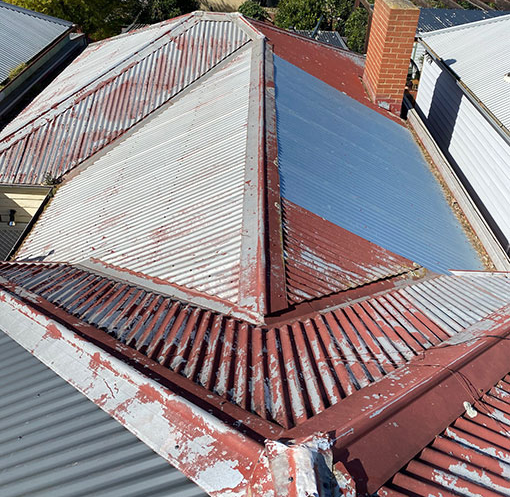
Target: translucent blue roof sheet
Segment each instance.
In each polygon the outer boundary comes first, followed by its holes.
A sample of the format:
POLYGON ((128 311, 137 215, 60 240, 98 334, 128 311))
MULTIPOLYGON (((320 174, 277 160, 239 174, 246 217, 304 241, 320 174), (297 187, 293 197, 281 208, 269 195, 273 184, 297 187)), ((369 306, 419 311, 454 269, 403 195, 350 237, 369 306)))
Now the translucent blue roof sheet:
POLYGON ((395 253, 408 258, 431 270, 444 273, 451 269, 483 269, 481 261, 447 202, 441 189, 410 132, 404 127, 356 101, 279 57, 275 57, 275 74, 280 178, 282 196, 324 218, 395 253))

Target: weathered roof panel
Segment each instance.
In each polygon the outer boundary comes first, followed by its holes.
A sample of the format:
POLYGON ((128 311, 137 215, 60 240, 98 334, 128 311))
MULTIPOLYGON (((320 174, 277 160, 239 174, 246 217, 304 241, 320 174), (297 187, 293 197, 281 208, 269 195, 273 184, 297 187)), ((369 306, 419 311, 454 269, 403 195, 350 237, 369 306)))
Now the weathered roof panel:
POLYGON ((0 83, 8 77, 9 71, 24 63, 28 62, 70 29, 74 23, 41 14, 0 1, 0 83))
POLYGON ((383 487, 377 493, 380 497, 423 496, 439 495, 451 497, 458 495, 500 496, 510 494, 510 375, 506 375, 482 399, 478 401, 444 431, 439 435, 383 487))
POLYGON ((246 49, 219 69, 206 80, 136 129, 127 139, 111 149, 61 187, 19 252, 18 257, 76 263, 93 259, 162 281, 167 281, 238 303, 239 289, 249 98, 251 71, 251 49, 246 49))
POLYGON ((441 272, 456 268, 481 269, 482 263, 448 204, 438 183, 409 131, 279 57, 275 57, 276 106, 278 133, 278 158, 282 196, 319 216, 384 248, 418 263, 431 270, 441 272))
POLYGON ((371 282, 408 272, 418 268, 417 264, 387 251, 319 217, 287 200, 282 197, 282 223, 286 280, 289 301, 296 303, 364 285, 371 282))
POLYGON ((0 464, 1 479, 0 490, 2 497, 18 497, 22 495, 65 497, 76 497, 84 495, 138 497, 146 496, 201 497, 207 495, 197 486, 191 482, 112 418, 11 339, 0 330, 0 445, 1 449, 0 464))
POLYGON ((476 22, 460 26, 423 34, 422 39, 444 62, 461 80, 488 109, 505 128, 510 134, 510 83, 504 79, 509 71, 508 53, 509 49, 510 15, 476 22))
POLYGON ((176 21, 162 23, 134 33, 129 33, 91 46, 72 64, 26 109, 0 133, 0 182, 40 184, 46 176, 59 177, 112 141, 182 90, 248 41, 247 33, 231 20, 202 20, 199 14, 176 21))
POLYGON ((454 9, 432 8, 420 8, 420 14, 418 22, 418 32, 423 33, 461 25, 509 14, 509 11, 491 10, 487 11, 476 9, 454 9))
POLYGON ((430 348, 450 338, 504 305, 510 297, 510 280, 504 276, 443 276, 395 290, 334 310, 313 315, 301 321, 293 320, 270 329, 261 328, 120 282, 62 264, 32 263, 3 263, 0 267, 0 276, 38 295, 83 321, 106 332, 128 346, 246 410, 286 428, 293 427, 322 412, 358 390, 380 379, 430 348))

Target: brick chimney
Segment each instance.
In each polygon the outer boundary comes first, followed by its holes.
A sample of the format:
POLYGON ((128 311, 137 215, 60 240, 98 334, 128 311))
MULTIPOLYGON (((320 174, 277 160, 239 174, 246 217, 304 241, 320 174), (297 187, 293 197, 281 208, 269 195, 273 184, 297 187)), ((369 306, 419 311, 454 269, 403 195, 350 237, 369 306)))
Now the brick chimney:
POLYGON ((380 106, 387 109, 396 114, 400 113, 402 101, 420 10, 408 0, 375 0, 375 3, 370 32, 363 81, 371 99, 380 106))

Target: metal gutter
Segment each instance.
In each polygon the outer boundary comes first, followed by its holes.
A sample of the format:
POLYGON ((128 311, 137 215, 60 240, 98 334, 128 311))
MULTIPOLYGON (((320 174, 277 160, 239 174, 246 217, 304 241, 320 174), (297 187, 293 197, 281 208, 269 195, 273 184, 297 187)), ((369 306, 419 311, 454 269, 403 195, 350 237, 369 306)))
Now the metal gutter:
POLYGON ((423 146, 431 158, 462 210, 476 235, 479 239, 497 270, 505 271, 510 269, 510 256, 506 253, 493 232, 457 176, 454 170, 442 152, 439 148, 418 114, 415 109, 410 109, 408 113, 408 121, 423 146))

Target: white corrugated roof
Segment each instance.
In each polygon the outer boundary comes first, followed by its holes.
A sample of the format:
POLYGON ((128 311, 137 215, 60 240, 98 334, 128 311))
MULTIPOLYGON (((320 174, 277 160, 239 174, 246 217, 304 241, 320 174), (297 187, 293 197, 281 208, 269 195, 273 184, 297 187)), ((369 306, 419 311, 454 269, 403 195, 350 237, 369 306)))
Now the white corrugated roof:
POLYGON ((92 259, 200 291, 233 302, 238 302, 245 187, 246 149, 251 68, 251 49, 241 52, 202 84, 171 104, 158 115, 147 121, 126 140, 121 142, 60 188, 58 194, 23 246, 19 257, 43 257, 47 260, 77 263, 92 259))
POLYGON ((510 72, 510 15, 440 30, 422 35, 424 42, 459 76, 462 81, 506 128, 510 130, 510 83, 504 80, 504 76, 510 72))

